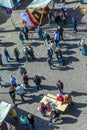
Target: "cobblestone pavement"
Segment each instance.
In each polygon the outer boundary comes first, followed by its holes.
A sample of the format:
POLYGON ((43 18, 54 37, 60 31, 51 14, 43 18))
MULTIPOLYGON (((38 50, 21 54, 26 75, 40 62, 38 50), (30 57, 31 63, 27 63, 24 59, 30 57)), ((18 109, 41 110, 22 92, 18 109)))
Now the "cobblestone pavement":
MULTIPOLYGON (((19 31, 14 31, 12 26, 11 25, 10 19, 9 19, 4 23, 0 25, 0 45, 1 49, 0 52, 3 53, 3 47, 7 47, 12 58, 14 58, 13 53, 13 49, 16 45, 19 48, 20 52, 20 57, 21 59, 19 63, 15 62, 14 60, 10 62, 6 63, 4 56, 3 57, 4 62, 5 66, 4 67, 0 67, 0 73, 2 80, 2 86, 0 89, 0 99, 1 99, 7 102, 12 103, 8 93, 9 87, 9 78, 12 73, 17 79, 17 83, 22 83, 21 77, 18 72, 18 70, 19 66, 23 66, 26 67, 29 76, 32 77, 36 74, 39 74, 42 78, 42 89, 38 91, 36 91, 35 86, 31 79, 30 83, 30 87, 27 91, 25 98, 26 101, 23 103, 18 95, 16 96, 17 102, 16 100, 18 115, 25 113, 26 115, 28 112, 34 114, 36 118, 36 124, 35 122, 36 130, 87 130, 87 65, 86 67, 87 61, 87 56, 82 56, 77 46, 78 41, 81 37, 85 37, 87 42, 87 24, 82 23, 81 20, 84 16, 77 11, 73 11, 70 7, 68 10, 68 14, 70 14, 68 20, 69 24, 67 24, 64 28, 64 41, 61 41, 61 45, 63 53, 65 65, 64 66, 60 66, 56 63, 55 54, 53 59, 55 63, 55 65, 58 67, 54 67, 53 70, 50 70, 47 64, 47 59, 46 55, 47 47, 40 41, 34 39, 34 38, 38 39, 36 32, 29 31, 29 37, 31 37, 31 33, 33 33, 33 37, 29 41, 25 41, 26 45, 31 44, 33 47, 35 51, 35 55, 38 59, 34 62, 26 62, 22 59, 23 55, 22 50, 23 52, 23 49, 20 44, 18 40, 18 35, 19 31), (37 108, 39 103, 44 94, 49 93, 56 94, 57 90, 55 89, 55 85, 58 79, 64 82, 64 93, 68 93, 72 95, 73 100, 74 104, 72 108, 70 108, 63 116, 63 121, 59 120, 56 124, 50 125, 49 124, 49 118, 47 117, 42 118, 37 108), (78 19, 79 23, 78 27, 78 31, 77 33, 73 33, 73 31, 71 27, 71 16, 76 15, 78 19)), ((16 24, 16 26, 20 27, 24 26, 21 24, 21 20, 19 17, 20 13, 22 9, 18 10, 14 10, 14 20, 16 24)), ((42 27, 50 33, 48 34, 53 35, 54 30, 56 30, 55 24, 48 28, 48 24, 42 27)), ((73 2, 66 5, 69 7, 75 6, 74 0, 72 0, 73 2)), ((17 122, 17 130, 22 129, 17 122)), ((11 122, 15 123, 15 122, 11 120, 11 122)), ((55 6, 59 6, 58 4, 55 6)), ((31 126, 30 129, 31 130, 31 126)))

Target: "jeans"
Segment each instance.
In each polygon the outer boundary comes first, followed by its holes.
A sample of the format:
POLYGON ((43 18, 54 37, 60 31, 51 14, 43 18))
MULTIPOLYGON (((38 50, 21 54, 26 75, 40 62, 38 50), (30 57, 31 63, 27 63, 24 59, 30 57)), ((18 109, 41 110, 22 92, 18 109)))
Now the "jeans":
POLYGON ((10 56, 6 56, 6 61, 9 62, 10 58, 10 56))
POLYGON ((23 99, 24 94, 20 94, 21 99, 24 101, 24 97, 23 99))

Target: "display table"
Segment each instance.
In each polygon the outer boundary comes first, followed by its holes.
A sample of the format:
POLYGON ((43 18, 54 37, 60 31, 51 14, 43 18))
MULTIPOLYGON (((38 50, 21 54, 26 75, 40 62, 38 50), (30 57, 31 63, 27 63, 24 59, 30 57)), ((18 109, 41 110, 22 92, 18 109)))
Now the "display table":
POLYGON ((70 103, 71 102, 63 103, 62 103, 56 100, 57 96, 56 96, 52 94, 47 94, 47 96, 44 96, 40 102, 44 102, 45 106, 48 102, 51 104, 52 108, 56 109, 62 112, 66 112, 65 111, 70 103))

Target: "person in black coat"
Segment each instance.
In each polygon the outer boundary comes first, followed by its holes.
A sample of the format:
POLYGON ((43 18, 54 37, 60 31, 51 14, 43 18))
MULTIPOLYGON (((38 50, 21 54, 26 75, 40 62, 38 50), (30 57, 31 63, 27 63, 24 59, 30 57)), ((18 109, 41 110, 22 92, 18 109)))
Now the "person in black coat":
POLYGON ((36 75, 35 76, 33 80, 33 81, 36 85, 38 91, 41 87, 41 80, 40 76, 36 75))
POLYGON ((15 88, 14 87, 10 87, 9 92, 9 94, 13 102, 14 105, 15 103, 15 88))
POLYGON ((34 130, 35 127, 34 125, 35 121, 34 116, 32 114, 28 114, 28 120, 34 130))

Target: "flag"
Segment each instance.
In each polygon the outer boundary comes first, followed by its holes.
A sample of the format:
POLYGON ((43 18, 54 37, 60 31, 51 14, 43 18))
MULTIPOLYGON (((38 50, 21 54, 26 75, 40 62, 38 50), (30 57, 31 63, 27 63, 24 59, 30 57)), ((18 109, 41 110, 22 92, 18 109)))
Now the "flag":
POLYGON ((30 19, 27 13, 26 12, 22 12, 20 15, 20 16, 29 26, 33 26, 33 24, 30 19))
POLYGON ((7 122, 5 122, 7 126, 7 130, 16 130, 16 127, 11 124, 7 122))

